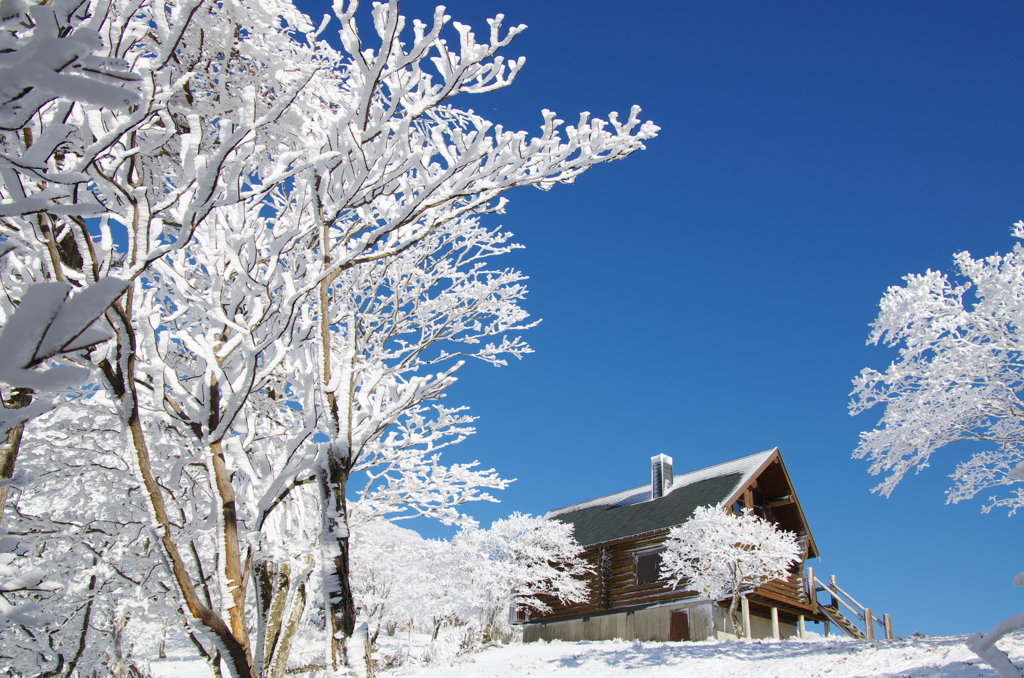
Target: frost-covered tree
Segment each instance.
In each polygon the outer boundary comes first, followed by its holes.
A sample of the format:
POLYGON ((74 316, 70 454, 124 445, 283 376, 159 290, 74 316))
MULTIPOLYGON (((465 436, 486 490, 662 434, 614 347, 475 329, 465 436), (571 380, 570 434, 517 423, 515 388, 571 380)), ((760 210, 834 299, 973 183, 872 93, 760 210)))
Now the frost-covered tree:
POLYGON ((515 608, 540 613, 550 611, 549 599, 557 599, 564 603, 585 601, 588 595, 588 584, 582 577, 592 571, 592 566, 582 557, 583 549, 573 537, 573 526, 559 521, 515 513, 508 518, 496 521, 486 530, 470 527, 456 535, 452 543, 452 555, 462 564, 456 580, 464 582, 464 589, 469 595, 463 614, 476 622, 486 639, 495 640, 508 636, 509 610, 515 608))
MULTIPOLYGON (((10 0, 0 4, 0 185, 0 217, 7 222, 0 230, 0 258, 19 250, 21 238, 9 228, 15 222, 36 220, 49 254, 60 257, 60 245, 46 216, 58 213, 68 220, 82 222, 82 216, 101 213, 102 207, 78 196, 88 196, 89 174, 54 162, 80 130, 69 115, 76 105, 116 112, 138 103, 141 76, 131 71, 129 63, 105 48, 100 32, 117 13, 110 5, 82 0, 59 0, 36 4, 10 0)), ((0 519, 10 487, 16 485, 15 465, 24 423, 54 406, 51 392, 83 381, 85 370, 66 367, 40 374, 32 369, 66 351, 85 348, 91 343, 82 335, 108 304, 125 290, 119 282, 105 281, 106 291, 95 290, 70 302, 66 299, 72 287, 36 289, 16 322, 13 312, 38 281, 65 281, 61 274, 52 269, 41 275, 5 281, 3 310, 5 331, 0 337, 0 347, 9 358, 4 364, 0 380, 5 385, 0 416, 0 434, 7 438, 0 452, 0 519), (26 310, 42 302, 43 310, 26 310)))
MULTIPOLYGON (((905 285, 890 287, 880 302, 881 310, 867 342, 899 348, 897 359, 883 372, 866 367, 856 379, 850 413, 857 414, 878 405, 884 409, 877 429, 863 433, 854 457, 869 459, 871 473, 887 475, 874 490, 888 496, 909 472, 927 467, 934 452, 956 441, 979 441, 986 445, 956 467, 946 501, 954 503, 1005 488, 1004 495, 991 494, 983 511, 1002 506, 1012 515, 1024 505, 1024 490, 1018 483, 1024 479, 1024 331, 1024 247, 1017 243, 1009 253, 978 259, 963 251, 954 257, 954 275, 933 271, 905 276, 905 285)), ((1024 237, 1024 222, 1016 223, 1013 230, 1014 237, 1024 237)))
MULTIPOLYGON (((66 60, 36 60, 84 70, 119 93, 100 87, 50 99, 59 77, 34 77, 21 98, 36 109, 0 134, 0 151, 14 165, 1 170, 0 223, 3 334, 28 358, 14 367, 37 376, 58 354, 92 372, 117 412, 155 547, 169 571, 168 597, 215 666, 221 655, 232 676, 252 676, 281 670, 288 646, 279 633, 290 624, 275 599, 301 610, 310 554, 294 548, 320 540, 329 670, 340 671, 342 643, 355 621, 348 579, 347 476, 374 454, 381 468, 363 494, 373 513, 393 513, 403 501, 416 512, 451 518, 451 508, 503 483, 494 473, 436 463, 441 438, 457 439, 469 421, 455 410, 423 407, 449 384, 458 364, 420 347, 400 356, 411 332, 466 344, 516 329, 515 276, 473 269, 488 245, 459 249, 474 215, 502 211, 508 188, 570 182, 591 165, 629 155, 658 129, 632 112, 627 121, 589 119, 568 127, 545 111, 540 135, 512 132, 447 102, 456 95, 488 92, 511 83, 522 64, 497 55, 521 28, 503 34, 499 15, 482 44, 466 26, 455 24, 456 42, 442 36, 451 19, 438 9, 430 26, 401 17, 397 0, 373 5, 371 13, 379 49, 366 49, 356 21, 358 3, 337 3, 343 52, 317 41, 317 29, 287 1, 97 1, 85 3, 54 2, 56 34, 66 60), (70 309, 113 275, 129 288, 104 300, 110 305, 96 329, 113 337, 106 343, 82 340, 82 316, 74 316, 78 334, 49 333, 56 323, 31 323, 36 345, 8 332, 39 282, 61 285, 70 309), (377 354, 370 340, 358 345, 361 318, 389 305, 402 327, 371 331, 389 337, 377 354), (393 287, 422 294, 412 326, 404 319, 407 309, 386 300, 393 287), (475 299, 493 310, 446 312, 443 305, 475 299), (431 318, 450 317, 459 331, 448 336, 431 318), (438 281, 428 276, 445 267, 463 271, 438 281), (443 361, 441 376, 411 374, 443 361), (503 311, 497 299, 506 293, 514 299, 503 311), (293 574, 281 587, 284 560, 293 574), (316 479, 319 498, 303 484, 316 479), (366 289, 383 301, 365 303, 366 289), (310 444, 316 431, 328 442, 310 444), (308 531, 313 514, 320 530, 308 531)), ((46 12, 4 2, 12 55, 29 49, 46 12)), ((526 349, 503 341, 472 353, 492 363, 526 349)))
POLYGON ((382 627, 394 629, 401 625, 429 631, 435 641, 441 629, 447 626, 463 627, 467 638, 488 642, 508 639, 514 632, 509 623, 510 607, 541 612, 549 610, 551 598, 571 603, 585 600, 589 592, 583 577, 591 567, 582 557, 583 548, 573 539, 571 525, 515 513, 507 519, 495 521, 487 530, 468 524, 450 541, 424 540, 415 533, 377 519, 353 525, 353 586, 360 616, 370 621, 374 639, 382 627))
POLYGON ((730 616, 738 636, 745 633, 741 619, 740 601, 748 592, 770 581, 787 577, 793 564, 799 562, 800 548, 795 534, 779 529, 772 523, 747 512, 737 516, 710 506, 697 508, 690 520, 670 531, 662 557, 661 575, 672 582, 673 588, 682 585, 712 599, 730 596, 730 616))
POLYGON ((352 586, 359 618, 368 622, 371 642, 375 642, 383 629, 388 635, 393 635, 399 626, 427 628, 429 624, 430 606, 439 593, 431 586, 439 543, 425 540, 417 533, 378 518, 353 524, 352 573, 352 586))
MULTIPOLYGON (((553 112, 545 111, 539 137, 507 130, 471 112, 454 108, 447 101, 459 94, 481 94, 509 85, 524 61, 506 61, 497 54, 523 27, 502 34, 502 15, 490 21, 487 41, 478 43, 470 28, 457 23, 458 51, 440 36, 449 19, 439 7, 430 27, 415 21, 410 41, 403 34, 405 23, 394 1, 373 6, 374 26, 383 48, 375 52, 363 49, 355 20, 355 5, 341 14, 343 44, 353 60, 346 72, 348 89, 360 95, 343 102, 332 118, 346 123, 324 138, 325 149, 346 148, 357 139, 361 150, 346 156, 347 165, 325 165, 315 178, 314 210, 319 230, 317 243, 325 272, 318 291, 317 333, 320 399, 328 441, 320 484, 324 499, 323 560, 327 564, 325 594, 330 602, 330 639, 351 634, 355 612, 348 586, 347 479, 361 459, 360 450, 403 412, 435 397, 448 379, 396 377, 390 364, 381 379, 387 391, 365 392, 368 400, 358 403, 363 348, 345 345, 358 340, 358 310, 331 301, 344 282, 341 271, 398 253, 474 214, 503 211, 505 190, 522 185, 547 189, 559 182, 571 182, 593 164, 629 155, 657 130, 653 125, 640 123, 636 108, 624 122, 611 115, 607 123, 582 114, 577 125, 564 128, 553 112), (376 407, 388 409, 383 417, 376 407)), ((411 361, 423 363, 423 339, 393 335, 392 349, 409 341, 411 361)), ((417 312, 426 330, 436 334, 444 326, 429 327, 431 311, 427 306, 417 312)), ((422 436, 431 437, 438 428, 429 422, 422 436)), ((439 412, 438 417, 450 421, 450 412, 439 412)), ((492 322, 477 318, 489 332, 492 322)), ((338 657, 341 645, 335 641, 333 656, 338 657)), ((386 323, 376 334, 392 331, 386 323)))
MULTIPOLYGON (((134 86, 140 79, 126 61, 106 52, 99 30, 110 14, 110 8, 80 0, 58 0, 37 4, 8 0, 0 4, 0 198, 0 215, 9 219, 42 214, 48 210, 72 219, 97 212, 89 206, 75 207, 73 195, 85 190, 89 177, 82 172, 61 170, 49 161, 73 135, 77 128, 64 118, 77 101, 112 111, 125 109, 140 100, 134 86)), ((125 288, 117 282, 106 284, 68 301, 70 286, 39 288, 34 282, 54 279, 44 276, 9 289, 5 280, 4 330, 0 335, 0 348, 6 356, 0 377, 0 433, 5 439, 0 450, 0 520, 11 488, 25 485, 29 475, 17 472, 15 466, 25 422, 53 408, 54 392, 84 380, 86 371, 67 366, 40 371, 32 369, 96 342, 103 332, 89 333, 89 326, 125 288), (13 306, 18 305, 31 297, 16 321, 13 306)), ((29 613, 39 607, 34 603, 10 603, 6 597, 20 591, 43 590, 57 586, 41 569, 24 564, 24 546, 0 527, 0 611, 0 625, 6 628, 13 619, 21 628, 38 627, 43 618, 29 613)), ((0 258, 17 249, 15 237, 0 229, 0 258)))
MULTIPOLYGON (((508 234, 486 229, 474 218, 460 217, 389 260, 352 269, 334 280, 325 299, 329 332, 320 331, 308 349, 328 347, 333 384, 321 379, 317 384, 322 410, 306 410, 310 417, 326 417, 326 427, 339 426, 333 435, 343 436, 344 457, 328 463, 334 478, 329 492, 321 476, 322 499, 339 510, 338 523, 343 525, 351 512, 359 521, 381 516, 393 520, 426 516, 449 524, 465 522, 459 507, 470 501, 493 500, 484 490, 504 488, 508 483, 491 470, 478 470, 474 464, 442 465, 439 451, 472 433, 471 418, 460 409, 437 404, 468 357, 501 366, 508 357, 519 357, 531 350, 523 340, 509 334, 531 327, 519 303, 525 294, 522 274, 511 270, 495 270, 487 265, 491 258, 512 250, 508 234), (349 506, 348 491, 357 490, 355 506, 349 506)), ((345 605, 347 542, 336 527, 323 534, 324 562, 334 562, 341 597, 339 619, 354 624, 354 618, 345 605)))
POLYGON ((17 537, 19 549, 61 584, 53 594, 5 593, 27 600, 38 599, 48 616, 59 623, 29 627, 14 623, 0 630, 0 642, 11 665, 26 675, 53 672, 63 675, 128 674, 157 652, 153 635, 175 619, 174 599, 166 596, 168 581, 162 560, 155 549, 144 502, 131 470, 130 451, 124 448, 119 418, 102 392, 93 392, 74 406, 64 406, 33 421, 26 431, 18 466, 35 477, 31 486, 13 498, 4 524, 17 537))
MULTIPOLYGON (((933 271, 905 276, 905 285, 890 287, 880 302, 881 310, 867 342, 899 348, 898 357, 883 373, 866 367, 855 380, 851 413, 856 414, 880 404, 884 409, 878 428, 863 434, 854 456, 869 459, 871 474, 888 474, 874 490, 888 496, 910 471, 927 468, 934 452, 956 441, 978 441, 986 445, 956 466, 946 503, 956 503, 984 493, 1006 491, 989 495, 983 513, 999 507, 1014 515, 1024 504, 1024 423, 1024 247, 1018 242, 1008 254, 976 259, 965 251, 954 256, 955 275, 933 271)), ((1019 678, 1022 674, 994 644, 1007 633, 1024 626, 1024 613, 1007 619, 987 634, 971 635, 966 644, 1004 678, 1019 678)), ((1024 238, 1024 222, 1015 223, 1012 232, 1015 238, 1024 238)), ((1024 585, 1024 575, 1018 575, 1013 584, 1024 585)))

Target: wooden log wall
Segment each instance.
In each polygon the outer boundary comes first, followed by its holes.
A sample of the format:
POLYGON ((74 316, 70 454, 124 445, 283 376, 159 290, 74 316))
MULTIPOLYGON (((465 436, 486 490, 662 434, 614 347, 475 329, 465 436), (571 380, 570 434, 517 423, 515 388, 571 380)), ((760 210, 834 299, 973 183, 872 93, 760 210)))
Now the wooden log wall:
MULTIPOLYGON (((587 602, 565 605, 554 599, 546 600, 552 609, 545 615, 530 615, 531 622, 599 615, 611 611, 644 607, 684 600, 697 596, 697 592, 686 590, 685 583, 673 589, 671 583, 661 580, 646 584, 637 584, 635 555, 661 548, 668 534, 667 529, 612 542, 586 547, 584 556, 593 566, 593 573, 587 576, 590 594, 587 602)), ((775 580, 756 590, 753 595, 756 600, 792 608, 793 615, 803 612, 810 613, 810 605, 805 593, 802 570, 794 573, 786 580, 775 580)))

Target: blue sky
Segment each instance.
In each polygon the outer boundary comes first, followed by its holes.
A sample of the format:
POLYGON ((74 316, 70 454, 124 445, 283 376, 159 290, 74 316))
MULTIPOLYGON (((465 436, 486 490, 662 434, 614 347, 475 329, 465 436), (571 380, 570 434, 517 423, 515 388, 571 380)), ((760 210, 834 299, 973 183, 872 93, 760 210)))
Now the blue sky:
MULTIPOLYGON (((527 335, 536 353, 503 369, 469 364, 448 399, 478 414, 478 434, 445 454, 449 462, 477 459, 518 480, 495 505, 473 505, 471 512, 484 524, 515 511, 534 513, 648 482, 650 455, 670 454, 681 472, 778 446, 783 453, 823 556, 815 566, 879 613, 892 613, 897 633, 951 634, 985 630, 1024 608, 1024 590, 1011 587, 1012 576, 1023 569, 1019 517, 980 513, 980 502, 945 506, 948 475, 966 454, 963 448, 937 454, 927 472, 907 479, 890 500, 873 495, 866 462, 850 459, 860 431, 872 427, 880 414, 847 415, 851 379, 865 366, 885 368, 894 351, 863 345, 883 291, 907 273, 949 268, 954 251, 985 255, 1012 248, 1009 225, 1024 217, 1023 61, 1018 49, 1024 11, 1022 3, 886 2, 830 3, 790 2, 619 3, 596 0, 458 0, 447 3, 449 15, 485 34, 485 19, 502 11, 508 25, 529 25, 504 54, 528 60, 512 88, 458 102, 508 127, 537 131, 543 107, 572 122, 583 109, 600 116, 638 104, 663 130, 644 152, 592 171, 571 186, 511 192, 508 213, 491 221, 505 225, 526 248, 503 261, 530 275, 527 309, 544 323, 527 335)), ((433 3, 407 0, 402 13, 428 21, 433 3)), ((317 17, 329 9, 304 1, 299 5, 317 17)))

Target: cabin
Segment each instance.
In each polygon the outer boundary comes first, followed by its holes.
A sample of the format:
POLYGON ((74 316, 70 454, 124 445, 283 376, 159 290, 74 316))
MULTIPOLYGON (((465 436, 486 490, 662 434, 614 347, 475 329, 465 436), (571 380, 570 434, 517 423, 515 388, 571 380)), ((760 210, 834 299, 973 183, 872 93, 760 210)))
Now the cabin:
POLYGON ((651 459, 651 483, 550 511, 545 517, 573 524, 576 537, 593 567, 588 601, 566 605, 552 599, 550 613, 519 618, 526 641, 561 639, 565 641, 619 639, 650 641, 673 641, 723 639, 737 635, 728 614, 729 600, 708 600, 682 585, 674 589, 659 576, 661 553, 670 529, 687 521, 697 507, 712 505, 737 514, 747 509, 798 536, 804 553, 786 580, 775 580, 746 594, 743 617, 750 638, 801 636, 805 621, 829 621, 804 581, 805 562, 820 555, 778 448, 682 474, 674 474, 672 457, 660 454, 651 459))

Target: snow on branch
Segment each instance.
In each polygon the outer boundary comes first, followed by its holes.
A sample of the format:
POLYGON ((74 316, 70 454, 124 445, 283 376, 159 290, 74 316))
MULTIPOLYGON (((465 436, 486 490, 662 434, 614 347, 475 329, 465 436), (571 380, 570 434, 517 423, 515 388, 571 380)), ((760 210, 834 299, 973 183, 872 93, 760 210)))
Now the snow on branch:
MULTIPOLYGON (((1024 248, 1018 243, 1008 254, 976 259, 964 251, 954 256, 954 274, 931 271, 905 276, 905 285, 890 287, 884 296, 868 342, 898 348, 897 357, 884 372, 866 367, 855 380, 850 410, 853 415, 879 405, 884 409, 877 428, 863 433, 854 457, 869 459, 871 473, 886 476, 874 490, 888 496, 908 473, 926 469, 934 452, 957 441, 975 441, 986 446, 956 467, 946 501, 956 503, 995 489, 1010 487, 1010 495, 992 495, 983 511, 1004 507, 1012 514, 1024 505, 1024 493, 1014 485, 1022 479, 1017 469, 1024 458, 1024 333, 1024 248)), ((1024 236, 1024 222, 1017 222, 1014 236, 1024 236)))

